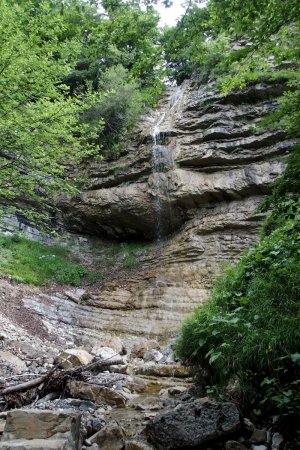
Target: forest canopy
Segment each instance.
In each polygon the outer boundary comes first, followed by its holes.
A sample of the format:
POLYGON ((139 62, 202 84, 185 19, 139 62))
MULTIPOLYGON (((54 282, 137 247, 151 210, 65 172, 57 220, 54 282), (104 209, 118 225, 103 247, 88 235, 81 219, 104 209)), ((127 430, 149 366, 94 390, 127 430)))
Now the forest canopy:
POLYGON ((265 126, 277 124, 284 127, 290 135, 297 136, 299 132, 300 93, 299 88, 299 9, 297 0, 280 1, 276 0, 251 1, 231 0, 187 0, 184 14, 175 26, 161 29, 155 4, 171 5, 171 1, 131 0, 41 0, 2 0, 0 6, 1 51, 0 58, 0 169, 1 173, 0 194, 2 201, 11 204, 21 198, 46 205, 53 194, 76 193, 81 180, 68 177, 69 170, 84 159, 99 158, 116 159, 124 150, 124 144, 141 113, 147 108, 154 106, 164 91, 166 81, 179 84, 191 76, 199 82, 215 82, 223 94, 261 79, 285 79, 288 88, 280 100, 281 107, 266 121, 265 126))
POLYGON ((54 194, 66 192, 75 193, 79 180, 68 178, 68 169, 86 158, 104 156, 112 158, 120 152, 120 142, 132 127, 143 109, 154 104, 164 88, 158 25, 159 17, 151 2, 105 0, 101 2, 77 0, 64 1, 58 0, 22 0, 18 1, 2 0, 0 7, 0 94, 1 98, 0 121, 0 169, 1 173, 0 196, 5 204, 10 204, 21 199, 45 204, 54 194))

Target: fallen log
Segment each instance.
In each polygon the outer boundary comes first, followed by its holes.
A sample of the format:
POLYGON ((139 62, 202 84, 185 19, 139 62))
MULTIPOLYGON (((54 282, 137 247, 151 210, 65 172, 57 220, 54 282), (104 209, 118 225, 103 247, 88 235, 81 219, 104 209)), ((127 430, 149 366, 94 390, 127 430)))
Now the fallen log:
POLYGON ((32 380, 5 388, 1 390, 0 395, 4 395, 13 393, 30 389, 38 386, 44 382, 47 378, 51 376, 51 374, 55 371, 55 367, 42 376, 32 380))
POLYGON ((105 360, 99 359, 91 363, 86 365, 82 365, 71 369, 65 369, 65 372, 71 375, 75 373, 79 373, 85 371, 91 371, 96 369, 101 371, 102 370, 112 365, 119 365, 124 364, 124 363, 123 359, 118 356, 119 357, 111 357, 105 360))
POLYGON ((59 369, 54 367, 49 371, 45 374, 33 380, 17 384, 18 385, 9 386, 0 390, 0 395, 4 396, 8 394, 24 391, 26 391, 39 386, 43 383, 47 381, 48 386, 53 382, 57 383, 58 379, 63 385, 63 380, 80 376, 81 372, 91 371, 96 369, 100 371, 103 370, 112 365, 117 365, 125 363, 121 358, 108 358, 110 359, 102 360, 100 359, 86 365, 82 365, 71 369, 59 369))

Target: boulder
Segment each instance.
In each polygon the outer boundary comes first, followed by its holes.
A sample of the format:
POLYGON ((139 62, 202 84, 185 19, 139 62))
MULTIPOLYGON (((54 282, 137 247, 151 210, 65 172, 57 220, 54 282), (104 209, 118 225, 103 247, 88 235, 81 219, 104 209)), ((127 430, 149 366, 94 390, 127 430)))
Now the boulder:
POLYGON ((84 350, 79 348, 74 348, 76 349, 70 349, 66 350, 58 355, 54 360, 54 364, 64 369, 67 369, 75 367, 82 365, 86 365, 92 362, 94 358, 94 356, 84 350))
POLYGON ((77 288, 79 289, 69 290, 65 291, 64 293, 68 299, 73 301, 78 304, 79 304, 87 298, 88 298, 88 295, 85 289, 81 289, 77 288))
POLYGON ((124 345, 122 341, 119 337, 115 336, 113 336, 107 340, 103 342, 103 346, 106 347, 108 347, 112 349, 117 353, 122 354, 126 354, 126 351, 124 345))
POLYGON ((20 439, 13 441, 6 441, 0 442, 0 450, 59 450, 69 450, 74 447, 69 446, 67 441, 63 439, 33 439, 29 440, 20 439))
POLYGON ((267 442, 267 431, 265 430, 254 429, 250 439, 250 443, 258 444, 267 442))
POLYGON ((100 358, 104 360, 107 360, 115 358, 119 354, 115 350, 109 347, 100 347, 96 345, 96 346, 93 347, 92 352, 95 355, 100 358))
POLYGON ((168 394, 171 396, 176 396, 182 394, 188 390, 188 388, 184 386, 173 386, 175 387, 170 387, 168 390, 168 394))
POLYGON ((164 355, 159 351, 155 349, 151 349, 153 350, 146 351, 143 358, 146 361, 151 361, 158 362, 162 359, 164 355))
POLYGON ((71 395, 76 398, 80 398, 86 400, 90 400, 98 404, 106 403, 112 406, 124 407, 126 402, 126 398, 120 393, 111 389, 94 384, 89 383, 81 381, 69 381, 68 385, 71 395))
MULTIPOLYGON (((80 426, 81 418, 80 414, 71 411, 29 410, 17 409, 8 412, 3 437, 3 441, 24 441, 36 439, 60 441, 61 445, 57 442, 53 444, 55 446, 50 448, 62 448, 68 450, 78 449, 80 434, 80 426), (62 440, 67 444, 62 444, 62 440)), ((12 448, 29 448, 27 443, 18 443, 22 446, 12 448)), ((35 447, 38 448, 45 448, 43 447, 35 447)))
POLYGON ((154 349, 159 351, 160 347, 159 343, 155 340, 147 340, 140 343, 135 344, 132 349, 131 354, 132 357, 143 358, 146 352, 147 352, 154 349))
POLYGON ((124 445, 124 433, 120 426, 116 423, 118 422, 112 421, 103 428, 88 439, 88 443, 92 444, 97 444, 101 450, 119 450, 123 449, 124 445))
POLYGON ((18 357, 12 353, 8 351, 0 351, 0 363, 1 361, 1 360, 10 366, 17 372, 21 372, 27 369, 25 362, 18 357))
POLYGON ((239 413, 237 407, 231 402, 220 403, 209 401, 200 401, 198 400, 190 403, 181 404, 174 409, 157 415, 147 427, 148 433, 151 439, 159 450, 169 450, 184 447, 196 447, 208 441, 229 435, 239 429, 240 425, 239 413))
POLYGON ((276 432, 272 437, 272 450, 281 450, 283 448, 284 442, 283 436, 280 433, 276 432))

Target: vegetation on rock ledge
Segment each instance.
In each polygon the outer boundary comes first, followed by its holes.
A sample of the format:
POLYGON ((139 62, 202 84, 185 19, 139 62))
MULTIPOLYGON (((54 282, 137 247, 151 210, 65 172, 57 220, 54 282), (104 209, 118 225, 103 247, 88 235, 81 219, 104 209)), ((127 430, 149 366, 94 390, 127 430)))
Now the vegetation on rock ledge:
MULTIPOLYGON (((274 183, 272 194, 267 197, 261 209, 265 211, 272 207, 272 212, 265 221, 260 242, 244 254, 239 262, 216 281, 211 297, 204 306, 198 308, 184 324, 177 342, 176 351, 179 356, 199 370, 205 366, 210 376, 209 383, 215 383, 213 390, 225 392, 224 388, 233 377, 238 376, 242 386, 243 394, 257 414, 263 411, 278 412, 287 415, 299 415, 300 407, 300 307, 299 303, 300 293, 300 213, 299 208, 300 148, 297 144, 291 153, 284 176, 274 183)), ((293 0, 285 2, 267 0, 259 3, 235 1, 219 2, 211 0, 201 14, 194 4, 187 16, 193 30, 197 29, 197 21, 191 20, 198 17, 202 26, 202 46, 218 49, 217 56, 208 64, 209 59, 200 60, 195 51, 198 45, 199 37, 187 40, 185 50, 189 56, 188 65, 178 66, 176 60, 179 54, 173 52, 174 76, 181 77, 183 68, 187 71, 204 68, 205 79, 216 80, 225 94, 231 89, 244 87, 248 83, 266 80, 280 80, 286 83, 286 91, 279 101, 279 108, 263 120, 260 126, 282 126, 290 137, 300 137, 299 94, 299 9, 293 0), (228 44, 232 31, 241 39, 245 37, 249 44, 233 51, 228 44), (205 41, 204 37, 207 33, 212 35, 212 40, 205 41), (217 13, 222 6, 222 14, 217 13)), ((177 30, 184 25, 179 23, 177 30)))
POLYGON ((8 236, 0 234, 0 248, 1 252, 0 263, 0 272, 4 275, 8 276, 14 281, 31 284, 39 286, 44 284, 49 281, 54 281, 60 284, 70 284, 78 287, 85 277, 92 279, 96 279, 95 275, 80 264, 79 260, 74 258, 70 253, 68 248, 57 245, 53 245, 49 246, 38 242, 34 242, 18 235, 8 236))

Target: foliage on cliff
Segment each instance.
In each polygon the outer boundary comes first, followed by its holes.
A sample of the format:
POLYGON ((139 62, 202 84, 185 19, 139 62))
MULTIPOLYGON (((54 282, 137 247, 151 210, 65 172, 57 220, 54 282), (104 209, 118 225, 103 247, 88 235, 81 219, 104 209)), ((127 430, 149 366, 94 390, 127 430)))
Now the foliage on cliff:
MULTIPOLYGON (((226 384, 232 376, 238 376, 242 383, 245 396, 254 388, 257 393, 257 410, 271 408, 285 414, 297 413, 300 409, 300 356, 299 352, 300 330, 299 300, 300 296, 300 212, 299 208, 300 176, 300 146, 296 145, 289 157, 287 168, 283 176, 274 183, 272 194, 267 198, 261 208, 266 211, 272 207, 272 212, 265 222, 260 242, 244 254, 240 261, 216 281, 211 297, 205 305, 197 310, 184 324, 177 342, 177 354, 191 365, 207 367, 213 383, 226 384)), ((188 72, 197 68, 204 78, 216 80, 225 96, 229 90, 243 87, 248 83, 266 79, 274 82, 278 79, 286 84, 286 91, 279 101, 279 108, 264 119, 260 126, 282 126, 289 136, 300 137, 299 41, 299 9, 296 1, 281 2, 276 0, 265 0, 261 2, 244 2, 233 0, 223 1, 211 0, 198 17, 195 3, 186 16, 196 31, 198 25, 195 18, 200 17, 202 40, 197 36, 186 41, 185 52, 187 58, 179 73, 173 72, 175 77, 185 76, 183 68, 188 72), (202 47, 220 48, 214 60, 198 55, 196 49, 202 47), (238 49, 232 47, 232 32, 236 38, 246 39, 238 49)), ((177 33, 184 26, 183 22, 177 26, 177 33)), ((173 55, 173 64, 178 55, 176 51, 173 55)))
POLYGON ((184 324, 177 345, 177 353, 190 364, 209 368, 212 382, 228 382, 232 376, 237 375, 245 387, 245 394, 251 385, 262 392, 261 402, 265 402, 271 388, 276 390, 277 397, 271 398, 272 404, 285 412, 300 406, 299 378, 300 360, 299 350, 300 330, 299 303, 300 289, 299 257, 300 253, 300 224, 298 215, 298 221, 288 221, 285 226, 277 229, 246 253, 235 267, 227 270, 224 276, 217 281, 212 295, 208 302, 197 310, 184 324))
POLYGON ((45 208, 50 197, 67 192, 75 193, 79 180, 68 178, 68 170, 85 158, 106 155, 110 157, 120 150, 120 143, 134 124, 138 116, 145 107, 154 103, 163 89, 160 58, 158 22, 159 18, 152 1, 147 2, 106 0, 101 3, 92 1, 72 0, 65 2, 58 0, 21 0, 17 2, 10 0, 2 0, 0 7, 0 41, 1 45, 0 66, 0 198, 9 205, 20 198, 28 204, 43 204, 45 208))
POLYGON ((300 354, 299 350, 300 334, 300 210, 299 206, 300 178, 300 145, 296 145, 289 158, 287 168, 283 176, 274 183, 272 195, 268 196, 262 206, 263 210, 274 208, 264 223, 261 241, 245 253, 236 265, 228 269, 215 281, 212 295, 204 306, 199 307, 184 323, 176 345, 176 352, 188 364, 201 368, 206 367, 210 375, 210 381, 218 390, 229 382, 232 377, 238 376, 246 403, 251 400, 257 411, 276 411, 285 415, 298 415, 300 410, 300 354), (257 403, 253 403, 253 395, 257 403))
POLYGON ((170 77, 181 83, 184 79, 196 74, 199 81, 216 81, 219 85, 220 89, 225 95, 231 90, 244 87, 248 83, 268 79, 274 82, 278 79, 286 83, 286 91, 280 101, 280 107, 268 121, 274 125, 283 125, 289 133, 294 135, 299 132, 300 112, 300 90, 299 86, 300 72, 300 15, 299 2, 295 0, 289 0, 285 2, 278 0, 249 1, 235 0, 209 0, 204 8, 203 1, 190 1, 186 13, 175 27, 165 29, 164 37, 165 53, 167 68, 170 77))
POLYGON ((0 248, 1 252, 0 263, 0 268, 1 274, 10 278, 15 281, 39 286, 44 284, 49 281, 55 281, 60 284, 70 284, 75 286, 79 285, 85 277, 93 277, 93 274, 79 263, 69 251, 67 247, 56 245, 49 246, 38 242, 33 242, 23 237, 17 235, 11 236, 6 236, 0 233, 0 248))

